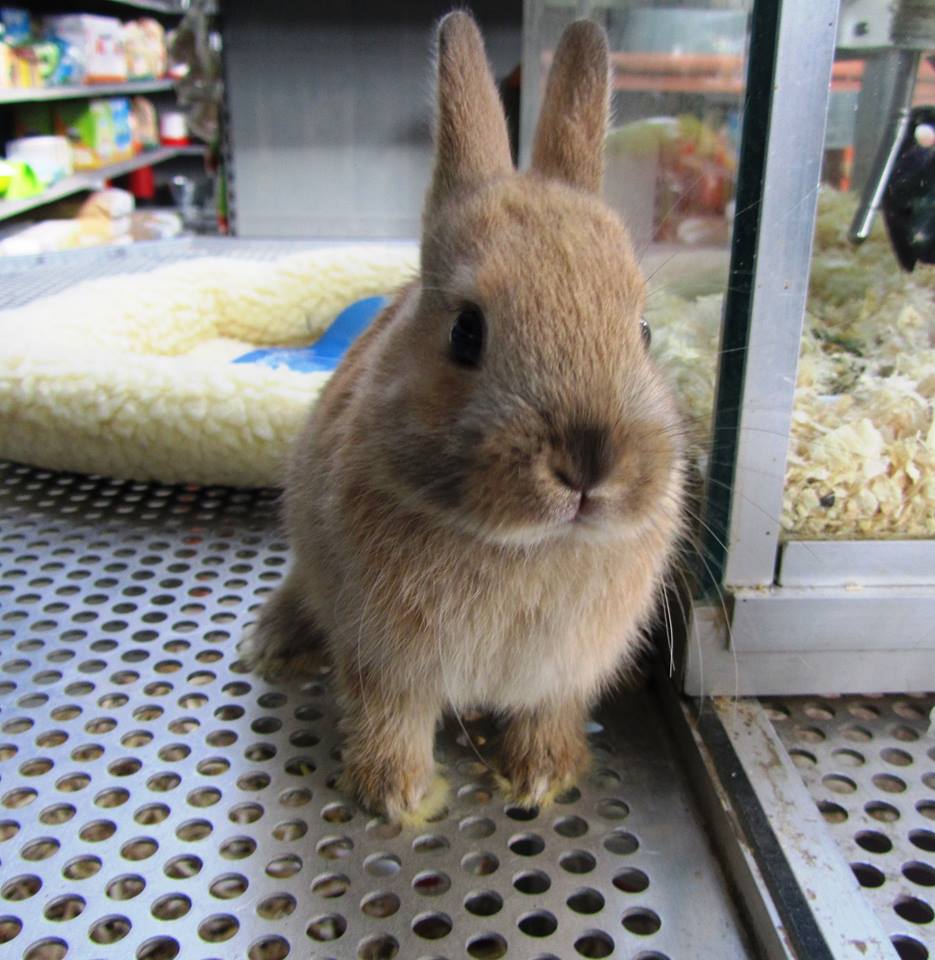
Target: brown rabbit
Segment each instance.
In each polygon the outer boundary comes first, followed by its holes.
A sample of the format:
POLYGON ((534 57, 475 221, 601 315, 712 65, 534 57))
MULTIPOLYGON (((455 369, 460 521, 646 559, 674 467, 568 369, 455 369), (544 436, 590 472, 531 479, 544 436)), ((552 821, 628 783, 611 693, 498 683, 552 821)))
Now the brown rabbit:
POLYGON ((586 763, 585 714, 599 693, 634 656, 681 526, 683 473, 681 427, 672 395, 647 355, 648 330, 641 318, 645 287, 625 228, 599 197, 609 94, 607 46, 601 29, 585 20, 568 27, 556 51, 528 174, 513 170, 504 117, 476 24, 467 13, 447 15, 438 28, 438 104, 435 169, 424 212, 420 278, 402 291, 353 346, 321 395, 292 458, 286 485, 285 514, 295 558, 289 577, 263 609, 247 651, 261 669, 324 646, 345 716, 345 781, 363 805, 396 819, 412 816, 429 795, 433 779, 433 737, 442 712, 480 706, 506 719, 499 765, 517 802, 536 805, 572 783, 586 763))

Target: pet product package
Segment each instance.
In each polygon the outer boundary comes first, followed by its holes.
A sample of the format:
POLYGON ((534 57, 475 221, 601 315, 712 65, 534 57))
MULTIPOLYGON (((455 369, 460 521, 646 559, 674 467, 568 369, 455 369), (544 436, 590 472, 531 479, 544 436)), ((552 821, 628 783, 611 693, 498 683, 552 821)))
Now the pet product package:
POLYGON ((129 100, 125 98, 96 99, 88 102, 66 102, 56 106, 54 112, 54 126, 57 134, 68 138, 73 147, 75 170, 95 169, 101 166, 130 158, 134 153, 129 100))
POLYGON ((69 48, 75 61, 83 65, 82 75, 72 77, 73 82, 96 83, 125 82, 129 77, 124 45, 123 25, 118 18, 86 14, 70 14, 47 17, 45 23, 46 36, 51 40, 69 48))

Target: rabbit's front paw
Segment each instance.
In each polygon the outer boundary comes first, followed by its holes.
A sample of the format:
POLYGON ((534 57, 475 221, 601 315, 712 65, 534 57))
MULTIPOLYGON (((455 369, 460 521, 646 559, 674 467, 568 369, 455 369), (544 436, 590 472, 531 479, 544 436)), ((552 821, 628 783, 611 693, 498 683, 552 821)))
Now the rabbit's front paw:
POLYGON ((353 701, 344 722, 347 736, 343 755, 345 766, 341 781, 342 788, 356 797, 363 807, 394 822, 411 823, 423 822, 438 813, 443 806, 446 792, 444 782, 436 773, 433 755, 434 730, 438 709, 429 697, 420 701, 409 692, 393 697, 382 696, 372 687, 368 700, 353 701))
POLYGON ((499 764, 500 772, 506 782, 505 788, 512 801, 523 807, 546 805, 576 782, 588 765, 589 755, 581 710, 565 709, 523 711, 513 716, 504 737, 499 764))
POLYGON ((435 774, 434 767, 429 765, 416 765, 399 757, 384 755, 371 757, 361 762, 352 762, 346 766, 341 779, 341 786, 347 792, 353 794, 363 807, 372 812, 383 815, 391 822, 412 825, 422 823, 437 815, 444 806, 448 788, 443 778, 435 774))

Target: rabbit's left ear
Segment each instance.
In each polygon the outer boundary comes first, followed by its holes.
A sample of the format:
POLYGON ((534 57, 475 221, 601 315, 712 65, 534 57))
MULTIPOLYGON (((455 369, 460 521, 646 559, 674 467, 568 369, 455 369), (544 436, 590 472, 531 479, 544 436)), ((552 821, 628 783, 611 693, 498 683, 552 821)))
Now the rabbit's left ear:
POLYGON ((559 42, 549 74, 543 105, 534 141, 531 168, 535 172, 592 192, 600 192, 603 176, 603 151, 609 113, 609 59, 606 37, 603 30, 591 20, 579 20, 567 27, 559 42))

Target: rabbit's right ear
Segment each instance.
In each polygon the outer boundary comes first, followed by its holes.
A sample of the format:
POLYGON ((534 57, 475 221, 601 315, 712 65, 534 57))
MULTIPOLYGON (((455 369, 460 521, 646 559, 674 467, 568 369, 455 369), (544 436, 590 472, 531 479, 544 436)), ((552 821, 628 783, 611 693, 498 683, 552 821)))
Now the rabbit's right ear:
POLYGON ((513 167, 504 112, 485 53, 481 35, 472 17, 466 12, 458 11, 447 15, 440 23, 437 36, 438 102, 437 106, 435 167, 427 204, 429 210, 436 208, 455 193, 475 187, 485 181, 512 171, 513 167))

